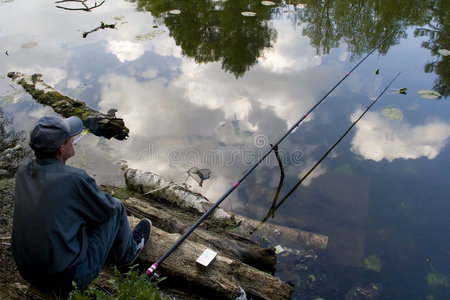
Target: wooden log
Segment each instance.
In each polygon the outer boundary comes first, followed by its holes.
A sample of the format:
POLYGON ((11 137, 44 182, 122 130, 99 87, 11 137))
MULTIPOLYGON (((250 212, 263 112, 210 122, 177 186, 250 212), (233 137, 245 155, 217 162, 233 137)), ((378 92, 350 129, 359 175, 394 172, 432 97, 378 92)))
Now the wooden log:
MULTIPOLYGON (((208 247, 190 240, 185 240, 164 262, 158 269, 171 280, 182 282, 186 285, 191 285, 202 292, 209 298, 222 299, 236 299, 240 294, 240 286, 244 289, 248 297, 254 297, 262 299, 289 299, 293 291, 292 287, 288 284, 269 274, 247 265, 239 261, 229 258, 223 253, 218 253, 214 261, 206 268, 200 267, 196 264, 196 260, 203 252, 208 247)), ((152 263, 156 261, 178 240, 181 235, 176 233, 167 233, 153 225, 152 234, 150 242, 142 252, 139 257, 149 267, 152 263)), ((138 218, 130 217, 130 225, 133 226, 138 223, 138 218)))
POLYGON ((251 233, 251 235, 260 239, 263 237, 271 237, 271 242, 277 244, 283 243, 283 241, 289 241, 296 246, 293 247, 300 248, 309 247, 320 250, 326 249, 328 244, 328 236, 326 235, 310 232, 302 230, 269 223, 261 223, 257 221, 237 215, 235 215, 236 222, 239 224, 237 231, 242 234, 247 234, 251 233))
MULTIPOLYGON (((260 222, 231 213, 219 207, 209 217, 209 219, 237 224, 235 229, 240 233, 244 235, 249 235, 255 228, 259 228, 252 235, 257 238, 264 236, 269 236, 274 245, 280 244, 284 241, 290 241, 296 248, 309 247, 320 250, 326 249, 328 242, 328 236, 320 234, 273 224, 266 223, 260 224, 260 222)), ((125 173, 125 178, 128 188, 144 194, 150 191, 157 190, 150 194, 160 199, 166 200, 182 208, 194 210, 201 214, 205 212, 213 205, 208 199, 197 193, 192 192, 186 188, 175 185, 171 182, 166 180, 160 176, 151 172, 134 169, 127 169, 125 173)))
MULTIPOLYGON (((213 230, 206 230, 202 228, 197 228, 187 239, 208 246, 215 251, 225 253, 231 258, 272 274, 275 272, 277 257, 274 248, 262 248, 255 242, 243 236, 229 232, 222 229, 218 233, 213 230)), ((134 198, 128 198, 124 203, 129 214, 141 218, 149 218, 154 225, 170 233, 175 233, 184 234, 188 228, 194 224, 196 219, 179 212, 175 209, 168 207, 161 209, 156 207, 147 201, 134 198)))
POLYGON ((29 75, 18 72, 9 72, 7 76, 11 78, 15 82, 23 87, 37 102, 50 107, 59 114, 64 117, 77 116, 83 121, 83 125, 93 134, 107 138, 115 138, 122 141, 128 137, 129 130, 125 125, 123 119, 115 117, 115 110, 111 109, 106 115, 89 107, 84 102, 70 98, 70 97, 63 95, 47 84, 41 79, 42 75, 38 74, 29 75))
MULTIPOLYGON (((128 168, 125 173, 125 180, 127 185, 130 189, 138 191, 143 194, 153 191, 156 192, 151 193, 152 197, 163 199, 182 208, 193 209, 202 214, 206 212, 213 204, 206 198, 200 194, 192 192, 188 189, 169 181, 158 175, 150 172, 137 169, 128 168)), ((210 217, 219 220, 225 221, 233 219, 233 215, 218 206, 213 212, 210 217)))

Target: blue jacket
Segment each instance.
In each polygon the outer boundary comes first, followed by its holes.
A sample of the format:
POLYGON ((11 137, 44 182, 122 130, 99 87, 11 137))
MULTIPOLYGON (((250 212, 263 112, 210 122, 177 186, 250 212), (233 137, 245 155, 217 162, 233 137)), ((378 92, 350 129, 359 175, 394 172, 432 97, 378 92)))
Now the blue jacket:
POLYGON ((12 250, 19 271, 23 278, 31 282, 36 279, 52 278, 72 268, 85 259, 88 246, 86 233, 97 224, 104 223, 121 209, 111 196, 102 192, 91 177, 83 170, 65 165, 59 159, 48 158, 33 160, 19 169, 16 176, 16 192, 13 221, 12 250))

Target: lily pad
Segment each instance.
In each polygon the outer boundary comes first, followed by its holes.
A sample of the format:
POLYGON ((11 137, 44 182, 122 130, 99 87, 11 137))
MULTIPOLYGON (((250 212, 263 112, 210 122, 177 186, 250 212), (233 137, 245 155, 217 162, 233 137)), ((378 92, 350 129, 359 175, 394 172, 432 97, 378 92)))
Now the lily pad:
POLYGON ((439 48, 438 53, 444 56, 449 56, 450 54, 450 50, 444 49, 440 49, 439 48))
POLYGON ((172 9, 174 10, 170 10, 169 13, 175 15, 182 13, 181 12, 181 11, 177 9, 172 9))
POLYGON ((146 34, 142 35, 137 35, 135 38, 136 40, 141 41, 151 40, 152 39, 159 35, 163 34, 166 31, 162 30, 153 30, 155 31, 151 31, 146 34))
POLYGON ((388 118, 394 120, 402 120, 403 118, 403 114, 401 110, 397 108, 393 107, 386 107, 382 109, 382 114, 388 118))
POLYGON ((28 49, 36 47, 39 44, 36 42, 30 42, 22 44, 22 46, 21 47, 25 49, 28 49))
POLYGON ((435 91, 431 90, 420 90, 416 93, 419 94, 421 98, 430 99, 434 99, 438 98, 442 96, 441 94, 435 91))
POLYGON ((381 269, 381 263, 380 258, 375 255, 370 255, 364 259, 364 262, 365 266, 367 269, 379 272, 381 269))
POLYGON ((261 1, 261 4, 267 6, 271 6, 275 5, 275 2, 269 1, 261 1))
POLYGON ((255 12, 245 11, 240 13, 242 14, 241 15, 248 17, 252 17, 256 15, 256 14, 255 12))

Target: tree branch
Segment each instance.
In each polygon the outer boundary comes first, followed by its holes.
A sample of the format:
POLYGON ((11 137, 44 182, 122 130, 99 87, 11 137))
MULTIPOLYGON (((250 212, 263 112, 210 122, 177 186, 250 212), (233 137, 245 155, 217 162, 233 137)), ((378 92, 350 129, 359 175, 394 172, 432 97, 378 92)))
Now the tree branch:
POLYGON ((104 0, 99 4, 98 5, 96 1, 94 4, 94 6, 90 7, 86 4, 86 1, 88 0, 58 0, 60 1, 55 1, 56 4, 63 3, 72 2, 76 2, 80 3, 85 7, 83 8, 71 8, 57 5, 56 7, 61 9, 75 11, 86 11, 88 12, 95 8, 99 7, 107 0, 104 0))

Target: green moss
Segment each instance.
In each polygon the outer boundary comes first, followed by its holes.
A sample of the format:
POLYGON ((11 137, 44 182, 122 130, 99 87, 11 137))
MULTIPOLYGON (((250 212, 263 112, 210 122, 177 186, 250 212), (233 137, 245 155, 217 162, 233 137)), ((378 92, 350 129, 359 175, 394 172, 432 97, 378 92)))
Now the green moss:
POLYGON ((0 180, 0 191, 5 191, 10 189, 14 189, 15 179, 13 178, 9 178, 11 179, 0 180))
POLYGON ((102 186, 102 190, 107 193, 109 193, 119 200, 123 201, 131 197, 137 197, 141 195, 138 192, 128 189, 127 186, 123 186, 117 187, 107 185, 109 186, 102 186))
MULTIPOLYGON (((74 100, 56 91, 45 92, 41 90, 35 88, 35 86, 27 83, 24 79, 20 79, 17 83, 23 87, 37 102, 51 107, 58 113, 64 117, 74 116, 78 116, 81 120, 85 120, 90 117, 95 115, 95 112, 91 109, 83 102, 74 100)), ((40 81, 40 77, 38 73, 31 76, 34 83, 40 81)))

